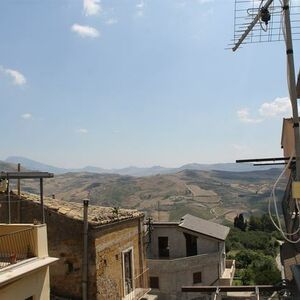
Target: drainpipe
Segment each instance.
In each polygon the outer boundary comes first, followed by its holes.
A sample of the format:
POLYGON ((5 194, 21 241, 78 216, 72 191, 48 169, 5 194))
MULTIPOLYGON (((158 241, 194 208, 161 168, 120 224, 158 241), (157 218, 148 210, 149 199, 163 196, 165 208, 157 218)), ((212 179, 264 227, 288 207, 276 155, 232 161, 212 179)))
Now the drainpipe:
POLYGON ((8 224, 12 223, 11 222, 11 202, 10 187, 10 180, 8 176, 7 177, 7 194, 8 210, 8 224))
POLYGON ((82 298, 83 300, 87 300, 88 298, 88 292, 87 288, 88 278, 88 209, 89 201, 90 200, 87 199, 83 200, 84 211, 83 209, 83 220, 84 224, 83 229, 83 243, 84 241, 83 248, 83 258, 82 277, 82 298))
MULTIPOLYGON (((21 198, 21 194, 20 179, 18 179, 17 182, 17 191, 18 195, 17 208, 17 222, 20 223, 21 223, 21 202, 20 204, 21 198)), ((21 165, 19 162, 17 166, 17 171, 20 172, 21 170, 21 165)))
POLYGON ((139 285, 140 284, 143 289, 144 287, 144 281, 145 283, 144 276, 145 276, 143 272, 144 272, 144 255, 143 248, 144 250, 143 243, 143 220, 142 218, 138 218, 138 228, 139 244, 138 242, 139 250, 139 258, 140 274, 143 274, 141 278, 139 279, 140 281, 139 285))

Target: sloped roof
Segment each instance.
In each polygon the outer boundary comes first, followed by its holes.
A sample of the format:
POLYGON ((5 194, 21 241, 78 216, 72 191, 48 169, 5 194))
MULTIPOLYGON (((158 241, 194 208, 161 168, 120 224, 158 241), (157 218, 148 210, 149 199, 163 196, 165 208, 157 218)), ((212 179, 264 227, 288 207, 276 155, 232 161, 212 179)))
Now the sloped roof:
POLYGON ((185 229, 189 230, 215 238, 221 240, 225 240, 230 230, 230 228, 216 223, 199 218, 189 214, 187 214, 182 217, 181 221, 178 226, 185 229))
MULTIPOLYGON (((143 213, 136 210, 128 209, 119 209, 117 214, 113 207, 107 207, 92 205, 88 205, 88 221, 90 224, 95 226, 100 225, 108 224, 116 222, 123 220, 139 218, 144 216, 143 213)), ((51 210, 59 214, 65 215, 66 217, 82 221, 83 219, 83 203, 72 202, 49 198, 45 196, 44 201, 44 205, 45 209, 51 210)), ((40 204, 40 200, 39 196, 33 194, 24 193, 22 196, 22 201, 31 201, 38 205, 40 204)))

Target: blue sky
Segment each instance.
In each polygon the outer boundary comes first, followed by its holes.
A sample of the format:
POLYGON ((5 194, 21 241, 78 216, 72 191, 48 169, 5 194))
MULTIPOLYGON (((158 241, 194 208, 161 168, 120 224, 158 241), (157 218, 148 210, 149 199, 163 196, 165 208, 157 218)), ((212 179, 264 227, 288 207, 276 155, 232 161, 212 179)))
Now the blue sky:
MULTIPOLYGON (((276 43, 247 45, 235 53, 225 49, 233 36, 233 1, 226 0, 104 0, 100 1, 90 0, 5 0, 0 2, 0 87, 2 143, 0 149, 0 160, 12 155, 19 155, 63 167, 78 167, 90 165, 112 168, 134 165, 141 166, 161 165, 166 166, 177 166, 188 163, 232 162, 240 158, 274 156, 281 155, 280 142, 282 117, 290 117, 290 109, 287 92, 284 43, 276 43)), ((298 71, 299 61, 299 42, 295 40, 295 61, 298 71)))

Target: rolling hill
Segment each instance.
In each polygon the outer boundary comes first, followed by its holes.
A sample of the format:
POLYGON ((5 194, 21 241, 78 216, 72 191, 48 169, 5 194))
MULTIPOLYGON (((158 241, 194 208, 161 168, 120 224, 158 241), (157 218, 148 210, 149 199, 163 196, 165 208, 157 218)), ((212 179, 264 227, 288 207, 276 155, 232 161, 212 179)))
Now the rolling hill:
MULTIPOLYGON (((129 208, 135 208, 145 212, 147 216, 151 216, 157 220, 176 220, 186 213, 190 213, 194 215, 208 219, 213 219, 218 222, 224 222, 224 220, 232 220, 237 214, 242 212, 246 214, 267 212, 267 200, 270 194, 271 187, 280 173, 280 169, 271 169, 264 171, 240 172, 212 171, 184 170, 174 174, 165 174, 143 177, 123 176, 116 174, 99 174, 84 172, 59 174, 52 179, 45 180, 44 190, 46 195, 54 194, 57 199, 80 202, 85 198, 89 198, 92 204, 129 208)), ((38 191, 38 182, 28 180, 22 182, 22 190, 34 193, 38 191)), ((279 194, 283 193, 286 184, 282 183, 279 188, 279 194)))

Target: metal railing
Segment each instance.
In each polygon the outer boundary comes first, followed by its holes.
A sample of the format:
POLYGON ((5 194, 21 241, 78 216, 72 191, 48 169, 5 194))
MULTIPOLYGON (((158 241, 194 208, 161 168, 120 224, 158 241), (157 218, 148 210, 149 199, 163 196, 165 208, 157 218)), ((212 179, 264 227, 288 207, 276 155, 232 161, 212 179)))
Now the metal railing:
POLYGON ((150 269, 145 269, 143 272, 134 278, 134 288, 132 292, 124 297, 124 299, 129 300, 137 300, 143 297, 146 293, 150 291, 149 285, 149 281, 148 270, 150 269))
POLYGON ((18 262, 35 256, 34 253, 34 243, 33 228, 28 228, 24 229, 10 233, 0 235, 0 270, 10 265, 14 264, 18 262))

